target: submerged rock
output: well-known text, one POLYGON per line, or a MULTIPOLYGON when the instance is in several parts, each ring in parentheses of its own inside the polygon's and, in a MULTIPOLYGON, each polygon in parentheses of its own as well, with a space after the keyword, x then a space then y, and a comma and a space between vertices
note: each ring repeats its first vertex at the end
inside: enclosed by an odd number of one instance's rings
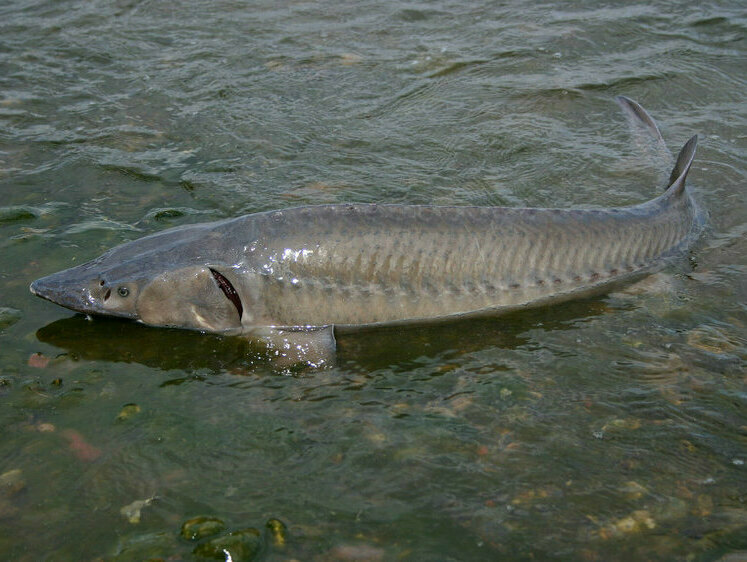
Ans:
POLYGON ((194 549, 193 553, 197 556, 210 559, 223 560, 229 560, 229 555, 232 562, 249 562, 255 559, 261 550, 262 546, 261 532, 253 527, 241 530, 232 532, 226 535, 221 536, 201 544, 194 549))
POLYGON ((29 367, 38 368, 46 368, 51 360, 42 354, 37 352, 30 355, 27 363, 29 367))
POLYGON ((156 499, 156 496, 152 496, 143 500, 137 500, 121 508, 120 513, 125 517, 126 517, 131 524, 136 524, 140 522, 141 518, 141 512, 143 508, 151 504, 156 499))
POLYGON ((19 510, 12 500, 12 498, 25 489, 26 485, 21 469, 12 469, 0 475, 0 520, 13 518, 19 514, 19 510))
POLYGON ((139 405, 132 403, 130 403, 125 405, 117 416, 117 421, 124 421, 133 417, 141 412, 141 409, 139 405))
POLYGON ((181 529, 181 536, 186 539, 195 541, 221 533, 226 529, 225 523, 221 519, 210 517, 196 517, 184 522, 181 529))
POLYGON ((36 219, 41 214, 38 209, 22 206, 8 206, 4 207, 0 207, 0 223, 6 223, 20 221, 27 221, 36 219))
POLYGON ((0 307, 0 331, 11 326, 21 319, 22 315, 20 311, 16 309, 5 307, 0 307))
POLYGON ((15 495, 24 489, 26 485, 21 469, 12 469, 0 475, 0 497, 10 497, 15 495))
POLYGON ((630 534, 651 530, 656 528, 656 523, 647 510, 636 510, 628 516, 613 521, 598 530, 599 537, 605 540, 609 539, 618 538, 630 534))
POLYGON ((277 547, 283 547, 286 543, 287 527, 283 522, 276 518, 272 518, 267 521, 265 525, 268 530, 273 542, 273 545, 277 547))

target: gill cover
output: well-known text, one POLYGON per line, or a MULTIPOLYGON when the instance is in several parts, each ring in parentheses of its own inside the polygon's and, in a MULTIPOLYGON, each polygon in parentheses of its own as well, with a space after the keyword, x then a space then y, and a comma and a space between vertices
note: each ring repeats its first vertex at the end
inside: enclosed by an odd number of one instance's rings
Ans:
POLYGON ((137 301, 137 315, 142 322, 149 325, 188 328, 212 332, 234 332, 241 329, 244 306, 239 295, 227 273, 221 273, 216 269, 206 266, 192 266, 161 273, 140 290, 137 301))

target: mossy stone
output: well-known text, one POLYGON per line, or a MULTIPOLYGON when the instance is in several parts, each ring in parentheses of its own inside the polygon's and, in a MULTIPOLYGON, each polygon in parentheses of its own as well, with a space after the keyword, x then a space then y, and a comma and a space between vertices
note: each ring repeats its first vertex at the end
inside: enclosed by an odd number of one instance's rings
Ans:
POLYGON ((285 546, 287 538, 287 527, 283 522, 275 518, 271 518, 266 522, 266 526, 272 539, 273 544, 278 547, 282 547, 285 546))
POLYGON ((181 530, 181 536, 188 540, 200 540, 204 538, 216 535, 222 532, 226 529, 225 523, 221 519, 210 517, 195 517, 183 523, 181 530))
POLYGON ((229 553, 233 562, 250 562, 256 559, 262 547, 262 541, 260 531, 254 528, 247 528, 218 537, 197 546, 193 551, 195 555, 206 558, 220 560, 226 560, 229 553))
POLYGON ((132 403, 125 404, 117 416, 117 421, 124 421, 129 419, 135 416, 141 412, 141 409, 139 405, 132 403))

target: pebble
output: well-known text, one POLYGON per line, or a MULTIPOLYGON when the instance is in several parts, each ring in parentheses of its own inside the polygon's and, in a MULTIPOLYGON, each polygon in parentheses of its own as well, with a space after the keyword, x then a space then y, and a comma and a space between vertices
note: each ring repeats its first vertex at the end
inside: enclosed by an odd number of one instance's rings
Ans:
POLYGON ((222 532, 226 529, 225 523, 220 519, 212 517, 195 517, 184 522, 181 528, 181 536, 186 539, 195 541, 208 537, 216 535, 222 532))
POLYGON ((124 406, 116 417, 117 421, 124 421, 129 419, 140 413, 141 409, 139 405, 131 403, 124 406))
POLYGON ((193 554, 200 557, 225 561, 230 560, 233 562, 249 562, 255 559, 259 553, 262 547, 262 541, 260 531, 254 528, 247 528, 218 537, 199 545, 193 550, 193 554))
POLYGON ((20 311, 16 309, 5 307, 0 307, 0 331, 11 326, 16 323, 20 319, 22 315, 20 311))
POLYGON ((636 533, 656 528, 656 523, 647 510, 636 510, 631 515, 613 521, 609 524, 599 529, 599 534, 600 538, 605 539, 617 538, 629 534, 636 533))
POLYGON ((287 528, 283 522, 275 518, 270 518, 267 522, 265 526, 269 530, 274 546, 279 547, 286 546, 287 528))
POLYGON ((0 475, 0 497, 4 497, 6 498, 11 497, 23 490, 26 486, 21 469, 14 469, 7 471, 0 475))
POLYGON ((137 500, 121 508, 120 513, 128 519, 131 524, 136 524, 140 522, 141 518, 141 512, 143 508, 151 504, 156 499, 155 495, 143 500, 137 500))
POLYGON ((631 500, 635 500, 639 499, 645 495, 649 494, 649 491, 643 486, 637 482, 633 481, 629 481, 621 487, 621 491, 626 495, 627 499, 631 500))
POLYGON ((21 511, 12 503, 12 498, 27 487, 20 469, 12 469, 0 475, 0 520, 7 519, 14 517, 21 511))
POLYGON ((33 353, 29 358, 27 363, 29 367, 38 368, 46 368, 51 360, 41 353, 33 353))

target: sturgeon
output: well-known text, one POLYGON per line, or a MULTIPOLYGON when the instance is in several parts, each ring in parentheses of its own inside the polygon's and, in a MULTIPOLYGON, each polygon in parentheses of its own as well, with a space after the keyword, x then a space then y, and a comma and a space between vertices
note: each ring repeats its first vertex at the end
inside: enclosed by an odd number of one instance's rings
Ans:
MULTIPOLYGON (((117 246, 92 261, 33 281, 31 293, 88 316, 103 315, 131 319, 154 326, 183 328, 230 335, 242 335, 265 340, 273 354, 318 365, 328 361, 335 344, 334 330, 403 323, 419 323, 478 315, 490 315, 604 293, 651 273, 688 249, 701 229, 704 218, 685 183, 698 143, 695 135, 680 150, 665 191, 648 202, 631 206, 601 209, 573 209, 377 204, 341 204, 309 206, 262 212, 214 222, 176 227, 117 246)), ((633 120, 647 129, 656 142, 664 143, 655 122, 639 104, 620 96, 617 100, 633 120)))

